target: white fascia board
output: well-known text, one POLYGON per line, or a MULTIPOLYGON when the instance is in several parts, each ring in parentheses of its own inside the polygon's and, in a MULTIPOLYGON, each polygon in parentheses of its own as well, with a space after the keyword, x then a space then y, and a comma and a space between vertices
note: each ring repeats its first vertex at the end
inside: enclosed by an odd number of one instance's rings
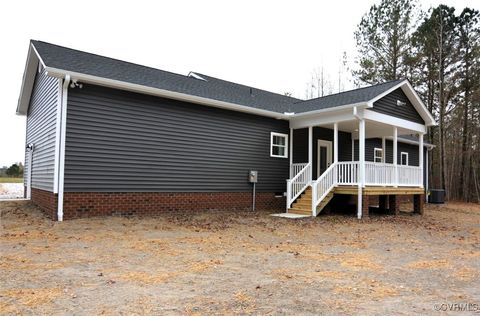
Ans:
POLYGON ((343 110, 357 107, 358 108, 364 108, 368 107, 368 103, 364 102, 360 102, 362 103, 347 104, 345 105, 328 108, 317 110, 299 113, 298 114, 290 115, 291 118, 296 119, 296 118, 311 117, 318 114, 324 114, 334 112, 344 111, 343 110))
POLYGON ((121 81, 85 74, 70 71, 49 67, 45 67, 48 75, 62 78, 67 74, 71 76, 72 80, 77 80, 81 82, 120 89, 129 91, 174 99, 215 107, 252 114, 280 119, 284 119, 288 120, 289 116, 279 113, 271 111, 253 108, 246 106, 231 103, 182 93, 156 88, 149 87, 137 84, 129 83, 121 81))
POLYGON ((40 57, 34 48, 30 43, 28 52, 27 59, 23 76, 16 112, 17 115, 25 115, 27 114, 31 96, 32 93, 39 62, 43 63, 40 58, 40 57))
POLYGON ((409 81, 407 80, 405 86, 409 89, 406 91, 402 88, 409 99, 413 98, 415 102, 412 102, 412 104, 425 122, 427 126, 436 126, 437 124, 434 118, 415 90, 411 85, 409 81))
POLYGON ((363 118, 367 120, 374 121, 410 130, 416 132, 425 134, 427 131, 427 127, 424 125, 395 117, 388 115, 372 111, 373 110, 364 109, 359 115, 363 118))
POLYGON ((403 86, 407 81, 408 80, 403 80, 403 81, 394 86, 393 87, 378 95, 369 101, 369 103, 372 107, 373 105, 373 103, 384 97, 397 89, 403 86))
POLYGON ((354 120, 356 119, 352 111, 348 109, 344 109, 343 111, 338 110, 334 112, 332 111, 323 114, 311 115, 307 117, 299 118, 294 116, 290 120, 290 128, 297 129, 303 128, 311 126, 316 126, 354 120))

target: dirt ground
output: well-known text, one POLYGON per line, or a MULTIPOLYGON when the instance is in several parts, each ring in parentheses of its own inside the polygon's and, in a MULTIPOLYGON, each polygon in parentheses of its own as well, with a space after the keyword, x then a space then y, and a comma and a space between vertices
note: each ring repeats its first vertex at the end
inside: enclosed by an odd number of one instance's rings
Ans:
POLYGON ((0 314, 136 315, 203 315, 246 314, 266 315, 351 314, 386 315, 436 314, 451 307, 442 304, 470 304, 470 311, 480 305, 480 205, 453 203, 441 206, 428 205, 424 216, 403 213, 398 217, 373 215, 368 220, 358 221, 352 216, 332 215, 296 220, 272 217, 267 213, 215 213, 191 215, 166 215, 156 218, 96 218, 57 222, 46 219, 37 208, 25 201, 0 202, 1 218, 0 253, 0 314))

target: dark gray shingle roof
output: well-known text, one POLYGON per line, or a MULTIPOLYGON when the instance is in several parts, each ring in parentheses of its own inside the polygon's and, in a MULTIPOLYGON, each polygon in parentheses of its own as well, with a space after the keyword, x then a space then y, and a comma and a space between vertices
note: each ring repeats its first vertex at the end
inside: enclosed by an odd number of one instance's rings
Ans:
POLYGON ((366 102, 397 85, 404 80, 396 80, 370 86, 347 91, 322 97, 299 102, 294 105, 293 111, 297 113, 317 110, 335 107, 345 105, 366 102))
POLYGON ((46 66, 63 70, 69 71, 155 88, 212 99, 279 113, 290 112, 300 113, 355 103, 368 101, 402 81, 398 80, 318 98, 305 101, 291 97, 231 82, 201 74, 193 73, 205 79, 203 80, 136 64, 85 52, 56 45, 40 41, 32 40, 31 42, 41 57, 46 66))
POLYGON ((232 83, 211 77, 206 81, 157 69, 72 49, 39 41, 31 40, 46 66, 79 73, 85 74, 156 88, 237 104, 281 113, 288 111, 293 103, 301 100, 254 88, 250 94, 250 87, 232 83))

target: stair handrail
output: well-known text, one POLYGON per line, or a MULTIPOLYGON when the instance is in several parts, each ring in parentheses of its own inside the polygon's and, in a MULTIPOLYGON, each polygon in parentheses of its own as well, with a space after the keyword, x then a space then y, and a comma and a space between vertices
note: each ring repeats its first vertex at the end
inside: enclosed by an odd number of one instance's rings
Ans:
POLYGON ((287 179, 287 211, 291 206, 291 205, 296 198, 306 189, 311 182, 312 177, 311 174, 311 163, 307 163, 292 179, 287 179))
POLYGON ((318 179, 312 182, 312 215, 317 217, 317 212, 316 210, 318 205, 328 194, 337 184, 337 163, 332 163, 322 174, 318 179))

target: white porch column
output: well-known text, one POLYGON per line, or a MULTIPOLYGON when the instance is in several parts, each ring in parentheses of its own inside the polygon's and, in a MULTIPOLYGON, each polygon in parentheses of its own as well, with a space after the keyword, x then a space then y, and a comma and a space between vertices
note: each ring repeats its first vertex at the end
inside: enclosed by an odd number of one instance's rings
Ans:
POLYGON ((334 163, 337 163, 338 161, 338 123, 334 123, 334 163))
POLYGON ((386 138, 384 137, 382 137, 382 163, 385 163, 386 161, 386 138))
POLYGON ((396 126, 393 129, 393 156, 394 174, 395 175, 394 182, 394 187, 397 187, 398 185, 398 179, 397 156, 397 146, 398 130, 396 126))
MULTIPOLYGON (((308 128, 308 162, 309 162, 311 166, 310 170, 313 170, 313 128, 314 127, 310 126, 308 128)), ((309 178, 311 181, 312 179, 312 171, 309 178)))
POLYGON ((365 187, 365 135, 365 120, 361 119, 359 123, 359 153, 360 173, 360 177, 359 181, 362 187, 365 187))
POLYGON ((358 180, 357 207, 357 218, 360 219, 362 218, 362 189, 365 184, 365 122, 363 118, 359 122, 359 176, 358 180))
POLYGON ((424 173, 423 162, 424 159, 423 158, 424 149, 423 140, 424 135, 421 133, 419 135, 419 165, 421 172, 421 182, 420 184, 422 188, 423 186, 423 177, 424 173))
MULTIPOLYGON (((338 161, 338 123, 334 123, 334 146, 333 161, 334 165, 336 165, 338 161)), ((338 174, 336 170, 334 170, 334 171, 334 182, 337 183, 338 179, 337 180, 338 174)), ((333 167, 336 168, 338 167, 333 167)))
POLYGON ((292 173, 293 155, 293 128, 290 128, 289 145, 289 164, 290 162, 289 171, 289 179, 292 179, 293 175, 292 173))
POLYGON ((351 160, 354 161, 354 156, 355 158, 354 153, 355 149, 354 142, 353 132, 352 131, 351 141, 351 145, 352 155, 351 160))

